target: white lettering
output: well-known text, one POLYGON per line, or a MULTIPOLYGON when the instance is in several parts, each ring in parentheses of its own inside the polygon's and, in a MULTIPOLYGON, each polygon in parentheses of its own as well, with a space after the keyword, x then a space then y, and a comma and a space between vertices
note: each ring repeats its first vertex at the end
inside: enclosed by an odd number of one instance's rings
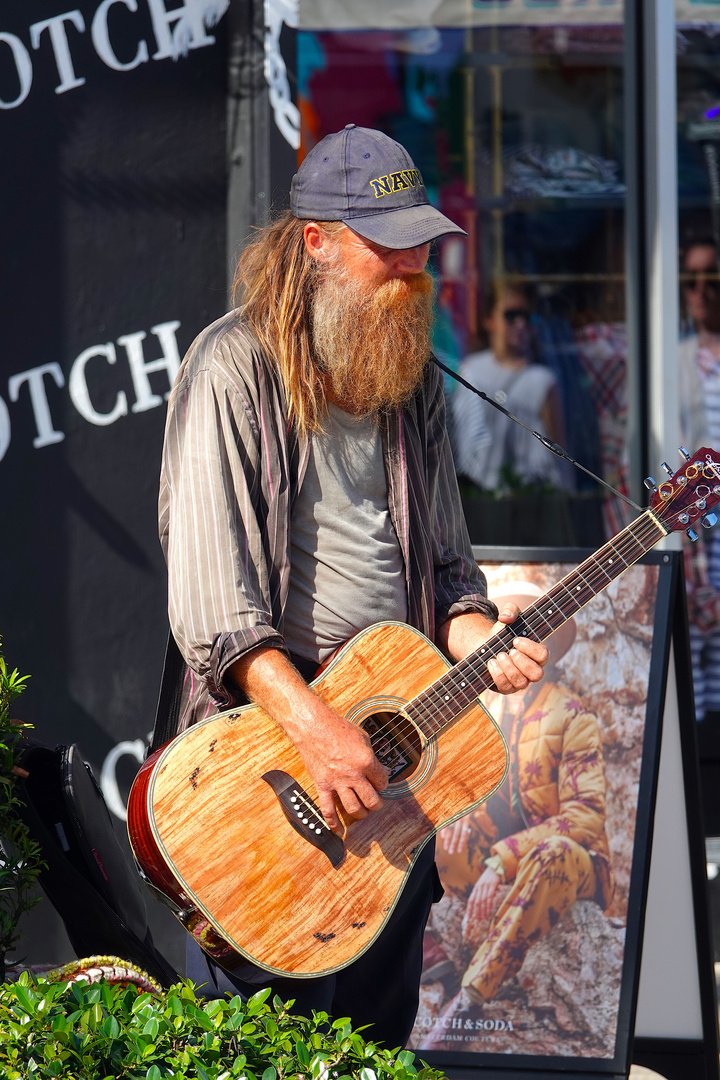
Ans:
POLYGON ((205 33, 205 10, 208 6, 205 0, 186 0, 182 6, 168 12, 165 0, 148 0, 158 51, 152 55, 154 60, 170 58, 176 59, 181 55, 186 55, 189 49, 194 49, 214 44, 215 38, 205 33), (171 35, 169 24, 177 23, 171 35))
POLYGON ((101 771, 100 785, 109 810, 122 821, 127 821, 127 810, 120 794, 116 773, 117 762, 122 757, 127 755, 134 757, 141 765, 144 759, 145 743, 140 738, 132 741, 123 741, 117 744, 108 754, 104 760, 101 771))
POLYGON ((295 149, 300 148, 300 114, 298 108, 292 101, 290 88, 285 61, 280 48, 280 38, 283 22, 295 29, 298 25, 298 0, 265 0, 264 14, 266 27, 264 72, 268 84, 269 98, 277 127, 290 146, 295 149))
MULTIPOLYGON (((155 34, 157 50, 152 56, 152 60, 177 59, 193 50, 215 44, 216 38, 207 31, 218 24, 230 6, 230 0, 146 0, 155 34), (170 1, 180 5, 167 10, 170 1)), ((42 34, 48 31, 59 80, 54 93, 61 94, 86 84, 86 77, 76 74, 66 25, 71 23, 79 34, 86 31, 85 19, 80 9, 74 9, 31 24, 29 31, 32 48, 37 51, 41 48, 42 34)), ((126 60, 119 57, 111 40, 112 8, 119 3, 134 15, 139 11, 139 0, 100 0, 91 21, 90 30, 93 47, 104 64, 115 71, 126 72, 133 70, 150 59, 150 48, 146 40, 140 37, 133 57, 126 60)), ((25 43, 15 34, 0 31, 0 41, 10 48, 18 79, 18 95, 8 100, 0 99, 0 110, 16 108, 26 100, 32 87, 34 74, 31 54, 25 43)), ((298 111, 289 99, 283 103, 283 108, 298 111)))
POLYGON ((115 3, 121 3, 133 13, 137 11, 137 0, 103 0, 93 18, 91 29, 91 37, 96 51, 105 64, 113 70, 122 71, 130 71, 142 63, 147 62, 149 58, 148 46, 144 40, 140 41, 135 57, 127 63, 122 63, 118 58, 110 42, 108 24, 108 11, 115 3))
POLYGON ((9 414, 7 406, 4 400, 0 397, 0 461, 3 458, 9 446, 11 438, 11 428, 9 414))
POLYGON ((96 356, 103 357, 113 366, 116 362, 116 351, 112 342, 105 345, 93 346, 85 350, 77 357, 72 366, 68 386, 72 402, 80 415, 90 422, 98 426, 106 426, 114 422, 120 417, 127 414, 127 397, 121 390, 117 395, 113 409, 107 413, 99 413, 92 404, 86 378, 86 367, 89 360, 96 356))
POLYGON ((5 42, 13 52, 13 56, 19 80, 19 95, 9 103, 0 99, 0 109, 11 109, 20 105, 28 96, 32 83, 33 76, 31 59, 27 49, 21 40, 10 33, 0 32, 0 41, 5 42))
POLYGON ((28 382, 33 411, 38 434, 33 441, 33 447, 38 448, 62 441, 65 437, 64 433, 54 430, 44 384, 44 375, 51 374, 58 388, 64 386, 64 378, 60 365, 54 362, 11 376, 8 383, 10 401, 18 402, 20 389, 24 382, 28 382))
POLYGON ((65 26, 65 21, 71 21, 79 32, 84 32, 85 28, 84 18, 78 9, 71 11, 31 25, 30 30, 32 46, 36 51, 39 47, 41 34, 45 29, 49 29, 54 54, 61 82, 55 89, 55 93, 59 94, 80 86, 86 82, 85 78, 77 78, 73 66, 65 26))
MULTIPOLYGON (((144 331, 122 336, 118 339, 118 344, 126 349, 137 401, 132 407, 132 413, 143 412, 162 404, 163 398, 153 393, 147 374, 162 370, 167 370, 169 383, 171 388, 180 366, 180 359, 175 334, 180 325, 180 321, 172 321, 151 327, 151 332, 159 338, 163 353, 159 359, 145 363, 142 341, 147 337, 144 331)), ((168 391, 165 397, 170 396, 168 391)))

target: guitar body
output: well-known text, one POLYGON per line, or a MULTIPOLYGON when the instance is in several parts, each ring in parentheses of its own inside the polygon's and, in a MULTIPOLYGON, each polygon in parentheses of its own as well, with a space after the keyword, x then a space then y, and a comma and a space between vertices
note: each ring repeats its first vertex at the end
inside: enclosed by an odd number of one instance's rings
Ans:
POLYGON ((346 819, 342 844, 321 824, 313 831, 314 786, 293 744, 262 710, 252 705, 231 714, 221 714, 193 726, 147 760, 137 776, 128 804, 128 827, 134 853, 143 871, 210 955, 239 975, 247 960, 275 974, 314 978, 343 968, 371 945, 389 919, 419 852, 436 831, 487 798, 503 780, 507 766, 507 747, 495 723, 476 699, 453 723, 428 739, 398 710, 448 671, 447 661, 423 635, 402 623, 380 623, 353 638, 312 685, 318 695, 342 715, 376 733, 399 722, 402 728, 387 756, 393 771, 382 809, 361 820, 346 819))

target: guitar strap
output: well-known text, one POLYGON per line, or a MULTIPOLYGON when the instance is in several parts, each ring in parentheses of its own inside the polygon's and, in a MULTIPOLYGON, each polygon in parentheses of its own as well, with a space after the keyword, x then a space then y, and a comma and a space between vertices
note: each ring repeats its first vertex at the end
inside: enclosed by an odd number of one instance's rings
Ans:
POLYGON ((152 754, 172 739, 177 733, 181 699, 186 667, 182 656, 171 631, 168 631, 168 635, 160 688, 153 731, 148 754, 152 754))

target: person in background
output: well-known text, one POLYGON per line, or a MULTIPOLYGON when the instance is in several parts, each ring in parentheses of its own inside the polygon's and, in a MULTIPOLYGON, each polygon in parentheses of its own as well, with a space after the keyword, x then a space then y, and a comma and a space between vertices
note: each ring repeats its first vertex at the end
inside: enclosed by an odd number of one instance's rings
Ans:
MULTIPOLYGON (((529 303, 525 291, 518 285, 504 284, 490 289, 482 322, 490 347, 465 357, 458 373, 468 382, 497 402, 528 426, 562 445, 564 434, 561 398, 556 377, 548 368, 534 361, 529 303)), ((571 487, 566 465, 552 454, 534 437, 465 387, 459 385, 452 396, 454 452, 458 474, 484 491, 510 490, 529 485, 567 490, 571 487)))
MULTIPOLYGON (((680 420, 681 442, 692 453, 706 445, 720 447, 720 281, 717 246, 711 238, 696 240, 683 253, 681 277, 682 306, 694 332, 681 342, 679 356, 680 420)), ((701 535, 695 543, 684 540, 686 583, 696 716, 699 721, 709 715, 720 718, 720 533, 697 530, 701 535)))

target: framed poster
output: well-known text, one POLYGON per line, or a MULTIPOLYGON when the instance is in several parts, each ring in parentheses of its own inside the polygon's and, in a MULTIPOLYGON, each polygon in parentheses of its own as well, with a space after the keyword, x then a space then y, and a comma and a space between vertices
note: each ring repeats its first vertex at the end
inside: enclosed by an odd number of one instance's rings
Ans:
MULTIPOLYGON (((616 1075, 626 1070, 636 998, 659 750, 659 740, 674 594, 673 559, 653 552, 631 567, 547 640, 550 657, 544 680, 524 693, 505 698, 485 692, 484 703, 506 737, 509 763, 505 780, 484 805, 439 833, 436 857, 446 895, 432 910, 426 933, 420 1007, 409 1047, 457 1077, 480 1067, 616 1075)), ((487 575, 489 596, 496 600, 515 599, 523 609, 536 601, 583 560, 585 552, 478 548, 475 553, 487 575)))

